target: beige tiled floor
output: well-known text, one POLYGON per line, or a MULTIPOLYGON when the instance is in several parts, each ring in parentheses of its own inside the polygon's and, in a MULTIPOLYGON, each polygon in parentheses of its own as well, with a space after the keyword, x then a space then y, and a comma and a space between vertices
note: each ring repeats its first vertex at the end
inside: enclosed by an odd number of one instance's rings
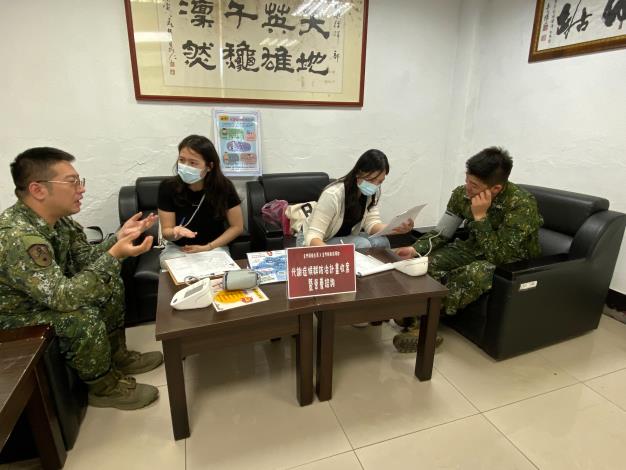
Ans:
MULTIPOLYGON (((160 401, 144 410, 129 412, 89 408, 77 442, 66 462, 67 469, 241 469, 364 470, 404 468, 445 469, 626 469, 626 325, 603 316, 599 329, 582 337, 505 361, 495 362, 456 333, 442 328, 445 341, 435 360, 435 370, 431 382, 421 383, 412 376, 413 356, 395 353, 391 340, 396 331, 389 325, 361 329, 346 327, 337 332, 333 400, 300 408, 296 401, 293 341, 286 339, 227 349, 188 358, 185 366, 192 437, 176 442, 172 439, 166 383, 163 368, 138 378, 160 387, 160 401)), ((157 348, 152 324, 128 330, 129 345, 142 350, 157 348)), ((1 466, 0 470, 39 468, 37 461, 1 466)))

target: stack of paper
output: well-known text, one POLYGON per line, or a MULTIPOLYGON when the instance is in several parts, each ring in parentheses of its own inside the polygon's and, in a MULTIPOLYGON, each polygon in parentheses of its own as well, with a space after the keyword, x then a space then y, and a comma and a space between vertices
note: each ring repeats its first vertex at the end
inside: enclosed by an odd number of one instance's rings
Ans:
POLYGON ((371 256, 365 255, 359 252, 355 251, 355 269, 356 275, 360 277, 369 275, 394 269, 393 263, 385 263, 371 256))

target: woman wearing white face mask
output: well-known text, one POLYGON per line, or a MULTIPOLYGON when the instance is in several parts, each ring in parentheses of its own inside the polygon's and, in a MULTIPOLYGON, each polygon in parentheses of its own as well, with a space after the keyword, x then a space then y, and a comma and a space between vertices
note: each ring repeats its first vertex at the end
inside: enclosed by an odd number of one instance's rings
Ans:
MULTIPOLYGON (((365 152, 358 160, 350 172, 324 189, 313 212, 306 222, 297 238, 297 246, 320 246, 328 244, 353 243, 357 249, 362 248, 378 247, 389 248, 389 240, 385 237, 368 237, 386 227, 380 217, 377 205, 381 194, 381 186, 389 170, 388 160, 384 153, 378 150, 372 149, 365 152)), ((395 230, 396 233, 407 233, 414 226, 412 221, 395 230)))
POLYGON ((177 176, 164 180, 159 187, 158 200, 158 213, 163 237, 169 242, 161 254, 161 266, 164 260, 180 256, 184 253, 191 253, 214 250, 228 251, 227 245, 243 232, 243 218, 240 199, 231 181, 224 176, 221 170, 219 158, 213 145, 209 139, 196 135, 191 135, 182 140, 178 147, 178 157, 176 165, 177 176))

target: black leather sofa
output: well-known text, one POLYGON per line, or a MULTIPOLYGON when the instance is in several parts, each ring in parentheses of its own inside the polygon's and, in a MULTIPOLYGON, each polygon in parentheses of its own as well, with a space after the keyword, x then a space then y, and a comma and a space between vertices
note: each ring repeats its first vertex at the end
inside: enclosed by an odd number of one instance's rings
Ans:
MULTIPOLYGON (((160 249, 154 248, 148 252, 135 258, 127 258, 122 264, 122 276, 125 285, 126 305, 126 312, 125 325, 131 325, 155 320, 156 310, 159 273, 160 269, 159 260, 160 249)), ((120 225, 124 223, 134 214, 141 211, 144 217, 151 213, 157 213, 158 186, 167 176, 138 177, 134 185, 122 187, 119 192, 118 207, 120 225)), ((229 245, 231 256, 235 259, 245 258, 245 254, 250 251, 250 238, 245 232, 229 245)), ((156 245, 158 236, 158 226, 156 224, 147 231, 147 235, 152 235, 156 245)))
MULTIPOLYGON (((256 181, 247 182, 247 198, 248 228, 252 241, 252 247, 254 251, 271 250, 277 250, 295 246, 295 236, 283 236, 282 227, 262 220, 261 209, 266 203, 276 199, 289 201, 289 205, 313 201, 317 201, 324 188, 332 181, 326 173, 320 172, 303 172, 301 173, 282 173, 261 175, 256 181)), ((411 234, 390 236, 391 247, 405 246, 411 244, 414 239, 411 234)))
POLYGON ((469 339, 494 358, 500 360, 565 340, 597 328, 601 315, 620 248, 626 223, 626 215, 609 210, 609 201, 603 198, 537 186, 519 185, 535 195, 544 224, 539 233, 543 256, 536 259, 497 266, 491 291, 453 316, 442 316, 443 321, 469 339))
POLYGON ((259 176, 257 180, 246 183, 247 196, 248 228, 252 241, 252 247, 254 251, 271 250, 276 250, 295 246, 295 237, 290 236, 284 237, 282 227, 264 221, 261 215, 262 206, 273 200, 285 200, 292 204, 317 201, 322 191, 330 182, 328 174, 321 172, 303 172, 301 173, 286 173, 268 174, 259 176))

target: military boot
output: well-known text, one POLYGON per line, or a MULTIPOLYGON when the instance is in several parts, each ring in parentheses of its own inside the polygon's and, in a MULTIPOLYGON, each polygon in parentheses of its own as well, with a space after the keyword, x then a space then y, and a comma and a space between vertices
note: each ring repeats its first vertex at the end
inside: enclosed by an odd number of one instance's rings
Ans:
POLYGON ((87 381, 88 389, 88 404, 95 407, 107 407, 125 410, 132 410, 142 408, 155 401, 158 397, 159 393, 156 387, 149 385, 136 383, 134 379, 125 377, 120 378, 120 373, 112 369, 108 373, 101 377, 92 381, 87 381))
POLYGON ((111 344, 112 358, 114 364, 117 369, 125 375, 134 375, 143 373, 154 369, 160 365, 163 361, 163 356, 161 352, 155 351, 144 353, 128 350, 126 346, 125 329, 119 329, 109 334, 109 339, 111 344))
MULTIPOLYGON (((393 344, 399 353, 414 353, 417 351, 417 347, 419 335, 419 326, 418 325, 408 329, 408 331, 395 335, 393 339, 393 344)), ((442 336, 437 335, 436 338, 435 347, 438 348, 442 344, 443 340, 442 336)))

